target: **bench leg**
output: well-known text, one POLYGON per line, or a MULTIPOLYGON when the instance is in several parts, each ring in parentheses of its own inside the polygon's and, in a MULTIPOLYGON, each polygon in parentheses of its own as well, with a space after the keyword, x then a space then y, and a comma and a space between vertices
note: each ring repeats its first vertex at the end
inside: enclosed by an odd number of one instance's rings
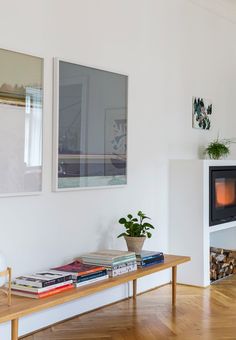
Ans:
POLYGON ((18 340, 18 319, 15 319, 11 321, 11 340, 18 340))
POLYGON ((137 293, 137 279, 133 280, 133 299, 136 299, 137 293))
POLYGON ((172 306, 175 306, 176 304, 176 286, 177 270, 177 266, 173 266, 172 269, 172 306))

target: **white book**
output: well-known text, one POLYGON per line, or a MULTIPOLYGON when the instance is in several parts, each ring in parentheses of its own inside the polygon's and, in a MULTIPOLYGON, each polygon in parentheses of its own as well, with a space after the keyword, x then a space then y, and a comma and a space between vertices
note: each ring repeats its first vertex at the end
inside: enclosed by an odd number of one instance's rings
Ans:
MULTIPOLYGON (((12 289, 22 291, 36 293, 41 293, 57 288, 70 284, 74 283, 73 282, 72 280, 68 280, 70 281, 63 282, 56 284, 48 286, 43 288, 39 288, 28 285, 17 284, 15 281, 12 282, 11 287, 12 289)), ((8 286, 7 284, 6 289, 8 286)))
POLYGON ((119 269, 125 267, 131 266, 137 264, 137 263, 136 259, 135 261, 125 262, 126 263, 121 263, 117 265, 112 266, 110 269, 115 270, 115 269, 119 269))
POLYGON ((48 271, 38 272, 34 274, 30 275, 26 275, 15 278, 15 282, 18 284, 27 285, 40 288, 59 283, 68 281, 72 279, 71 275, 65 272, 60 272, 49 270, 48 271))
POLYGON ((137 270, 137 265, 135 262, 135 264, 124 267, 123 267, 116 269, 108 269, 108 273, 110 277, 114 277, 124 274, 137 270))

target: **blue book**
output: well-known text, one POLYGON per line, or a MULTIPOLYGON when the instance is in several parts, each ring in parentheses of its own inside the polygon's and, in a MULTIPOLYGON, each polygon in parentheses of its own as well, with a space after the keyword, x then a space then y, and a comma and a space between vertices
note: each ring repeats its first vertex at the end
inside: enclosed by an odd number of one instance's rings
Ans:
POLYGON ((163 257, 163 252, 159 252, 153 251, 152 251, 145 250, 141 251, 141 253, 136 255, 137 260, 141 260, 154 258, 158 258, 163 257))
POLYGON ((93 273, 86 275, 85 275, 78 277, 76 282, 78 283, 91 280, 97 278, 104 276, 108 275, 107 274, 107 270, 102 270, 104 271, 101 271, 97 273, 93 273))
POLYGON ((141 267, 145 267, 154 265, 159 264, 164 262, 164 256, 163 259, 158 260, 154 261, 142 261, 139 266, 141 267))
POLYGON ((144 251, 141 252, 141 253, 137 255, 137 262, 138 266, 142 266, 142 267, 154 264, 156 264, 160 263, 164 261, 164 256, 162 252, 144 251))

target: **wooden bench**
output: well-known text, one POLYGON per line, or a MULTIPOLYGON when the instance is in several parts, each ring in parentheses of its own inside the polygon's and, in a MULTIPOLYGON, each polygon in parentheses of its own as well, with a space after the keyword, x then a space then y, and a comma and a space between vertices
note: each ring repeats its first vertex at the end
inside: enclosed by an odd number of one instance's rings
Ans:
POLYGON ((141 268, 136 271, 125 274, 114 278, 110 278, 106 280, 79 288, 75 288, 68 291, 60 293, 56 295, 39 300, 15 296, 12 296, 12 304, 9 308, 7 305, 0 305, 0 323, 11 321, 11 340, 18 340, 18 321, 21 317, 53 307, 72 301, 76 299, 90 295, 118 285, 133 281, 133 299, 136 299, 137 285, 137 279, 172 267, 172 305, 175 306, 176 302, 176 283, 177 265, 190 261, 190 257, 185 256, 165 255, 165 261, 162 263, 144 268, 141 268))

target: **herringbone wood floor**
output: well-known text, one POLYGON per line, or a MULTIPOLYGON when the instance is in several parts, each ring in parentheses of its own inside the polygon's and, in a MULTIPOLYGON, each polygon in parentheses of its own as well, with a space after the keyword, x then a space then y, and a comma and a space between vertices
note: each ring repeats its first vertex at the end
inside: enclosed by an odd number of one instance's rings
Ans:
POLYGON ((168 285, 141 295, 137 297, 136 303, 133 303, 132 299, 123 301, 80 316, 68 321, 64 322, 22 339, 27 340, 78 340, 82 339, 91 340, 97 339, 102 340, 167 340, 171 339, 180 340, 211 340, 232 339, 236 340, 236 276, 225 279, 205 289, 183 286, 177 286, 177 307, 172 310, 171 303, 171 286, 168 285))

